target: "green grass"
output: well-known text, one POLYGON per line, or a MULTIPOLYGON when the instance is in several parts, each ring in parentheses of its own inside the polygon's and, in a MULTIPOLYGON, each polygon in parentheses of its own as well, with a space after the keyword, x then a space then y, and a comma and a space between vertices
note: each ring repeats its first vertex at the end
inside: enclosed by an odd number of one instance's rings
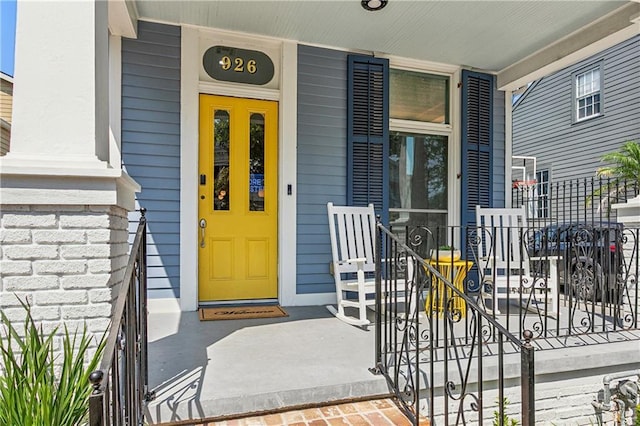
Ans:
MULTIPOLYGON (((507 408, 510 402, 507 398, 503 398, 502 405, 503 414, 502 418, 503 422, 502 424, 506 426, 518 426, 519 422, 515 419, 509 417, 506 413, 507 408)), ((493 426, 500 426, 500 413, 498 408, 494 412, 493 426)))
POLYGON ((66 325, 62 334, 62 353, 54 357, 54 336, 58 335, 59 327, 44 335, 42 326, 38 327, 33 319, 30 306, 26 303, 21 302, 26 312, 26 320, 24 324, 24 333, 19 333, 3 312, 0 312, 0 356, 4 370, 0 374, 0 426, 20 425, 27 426, 74 426, 86 420, 88 413, 88 398, 91 392, 91 387, 88 380, 89 374, 97 368, 104 346, 104 336, 100 341, 93 356, 89 356, 92 339, 85 325, 80 332, 70 333, 66 325))

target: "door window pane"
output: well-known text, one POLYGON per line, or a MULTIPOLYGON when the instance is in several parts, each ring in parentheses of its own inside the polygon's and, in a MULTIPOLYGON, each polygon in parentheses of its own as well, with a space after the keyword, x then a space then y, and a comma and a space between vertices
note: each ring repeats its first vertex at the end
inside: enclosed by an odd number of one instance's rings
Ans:
POLYGON ((444 124, 449 124, 449 77, 396 69, 390 69, 390 118, 444 124))
POLYGON ((229 163, 230 150, 229 141, 229 113, 223 110, 215 111, 214 118, 214 173, 214 192, 213 196, 214 202, 214 210, 220 211, 225 210, 229 210, 229 163))
POLYGON ((249 211, 264 211, 264 153, 264 136, 265 122, 263 114, 253 113, 250 118, 250 132, 249 149, 250 153, 249 160, 249 211))
POLYGON ((410 246, 419 255, 425 259, 429 258, 431 249, 436 249, 441 246, 450 244, 451 238, 451 228, 447 227, 448 219, 447 212, 439 213, 428 213, 417 211, 408 211, 396 210, 389 213, 392 232, 399 237, 401 241, 416 242, 420 241, 420 244, 410 244, 410 246))
POLYGON ((390 157, 389 161, 390 179, 390 209, 417 209, 442 210, 447 211, 447 190, 448 140, 447 136, 415 134, 398 132, 392 132, 390 136, 390 157))

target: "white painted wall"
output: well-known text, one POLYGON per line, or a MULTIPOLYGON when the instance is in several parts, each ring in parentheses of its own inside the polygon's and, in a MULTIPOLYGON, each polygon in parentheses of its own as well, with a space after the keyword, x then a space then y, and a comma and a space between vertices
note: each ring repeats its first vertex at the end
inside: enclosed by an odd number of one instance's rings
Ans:
MULTIPOLYGON (((0 173, 2 180, 0 195, 3 204, 86 205, 118 205, 127 209, 133 209, 134 193, 140 187, 121 170, 118 152, 110 160, 110 96, 119 99, 119 92, 110 92, 110 87, 120 83, 116 77, 110 82, 110 68, 107 2, 80 1, 76 2, 19 2, 17 10, 15 68, 13 107, 12 138, 10 152, 0 159, 0 173)), ((113 54, 118 43, 114 39, 111 66, 118 67, 119 55, 113 54)), ((116 147, 118 134, 113 134, 116 147)))
POLYGON ((20 2, 17 13, 13 119, 11 151, 7 157, 48 160, 55 159, 65 159, 71 162, 85 162, 96 168, 99 160, 108 160, 103 156, 108 149, 107 122, 102 118, 97 118, 98 113, 104 113, 108 102, 107 87, 107 39, 106 2, 20 2), (96 65, 105 67, 97 73, 96 65))
MULTIPOLYGON (((100 338, 109 325, 113 299, 112 288, 120 283, 129 254, 127 210, 134 209, 134 193, 140 186, 121 170, 118 152, 110 161, 109 108, 110 95, 119 101, 119 90, 110 93, 109 71, 115 74, 113 83, 119 85, 119 57, 118 40, 114 40, 111 65, 109 61, 109 40, 107 24, 107 2, 82 1, 78 2, 18 2, 16 37, 15 84, 11 152, 0 160, 0 201, 0 308, 18 327, 25 314, 15 297, 31 302, 35 319, 48 331, 64 324, 72 330, 86 322, 90 331, 100 338)), ((119 127, 115 129, 113 142, 117 148, 119 127)))

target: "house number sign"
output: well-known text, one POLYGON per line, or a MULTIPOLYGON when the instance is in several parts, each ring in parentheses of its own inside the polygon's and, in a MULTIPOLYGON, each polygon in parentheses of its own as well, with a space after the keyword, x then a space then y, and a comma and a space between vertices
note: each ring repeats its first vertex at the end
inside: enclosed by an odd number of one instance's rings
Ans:
POLYGON ((274 65, 270 58, 264 53, 259 51, 236 48, 224 46, 214 46, 207 49, 203 56, 203 65, 206 72, 209 76, 216 80, 257 85, 263 85, 271 81, 274 75, 274 65))

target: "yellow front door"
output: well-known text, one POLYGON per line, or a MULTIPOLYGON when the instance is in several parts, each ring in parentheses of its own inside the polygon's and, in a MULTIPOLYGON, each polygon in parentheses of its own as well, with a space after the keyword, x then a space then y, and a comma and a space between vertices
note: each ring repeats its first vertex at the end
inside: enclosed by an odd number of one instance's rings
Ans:
POLYGON ((277 102, 204 95, 200 95, 199 178, 199 248, 199 298, 200 302, 230 300, 277 298, 277 102))

